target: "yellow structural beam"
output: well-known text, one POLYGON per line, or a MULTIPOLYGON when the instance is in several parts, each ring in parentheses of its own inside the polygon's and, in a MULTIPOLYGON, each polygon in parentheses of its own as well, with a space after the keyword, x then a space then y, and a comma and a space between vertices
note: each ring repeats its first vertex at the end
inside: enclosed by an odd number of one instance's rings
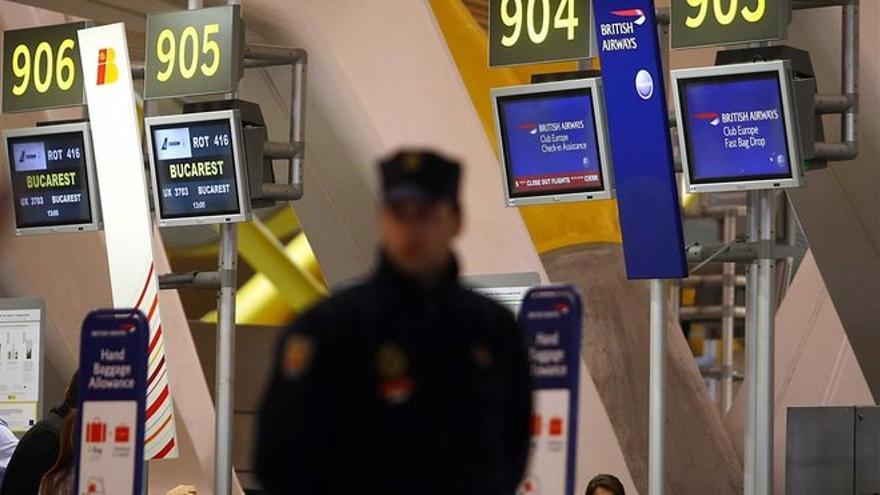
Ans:
MULTIPOLYGON (((430 0, 433 11, 486 133, 497 153, 497 146, 490 90, 497 87, 528 83, 532 74, 575 70, 575 63, 549 64, 538 67, 526 67, 490 69, 488 65, 488 43, 486 33, 460 0, 430 0)), ((542 253, 571 245, 587 243, 618 243, 622 241, 615 201, 598 201, 557 205, 522 207, 520 211, 538 252, 542 253)))
MULTIPOLYGON (((285 293, 277 288, 274 282, 264 271, 255 275, 238 289, 236 296, 236 323, 248 325, 282 325, 290 323, 297 315, 326 295, 326 290, 322 283, 317 287, 311 285, 301 290, 294 288, 292 292, 285 293)), ((282 266, 282 270, 290 270, 289 265, 296 266, 304 282, 310 279, 315 282, 323 280, 318 263, 305 235, 300 233, 283 249, 283 253, 288 261, 282 266)), ((216 322, 216 310, 203 316, 202 321, 216 322)))

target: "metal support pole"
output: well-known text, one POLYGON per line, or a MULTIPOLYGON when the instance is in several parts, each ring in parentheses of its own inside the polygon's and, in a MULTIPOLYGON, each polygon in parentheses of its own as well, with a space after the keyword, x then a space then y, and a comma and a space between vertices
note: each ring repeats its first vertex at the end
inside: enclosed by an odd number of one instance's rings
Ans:
MULTIPOLYGON (((755 475, 757 470, 756 463, 757 408, 756 380, 757 372, 757 317, 756 312, 758 303, 758 262, 754 260, 748 266, 746 297, 746 305, 747 309, 745 334, 746 348, 746 364, 745 383, 747 395, 747 414, 744 443, 744 495, 756 495, 755 475)), ((759 213, 758 192, 749 192, 747 211, 748 238, 749 242, 757 242, 758 238, 759 224, 758 211, 759 213)))
POLYGON ((650 322, 650 371, 649 442, 649 495, 663 495, 665 486, 665 376, 667 349, 666 314, 666 286, 663 280, 656 279, 651 281, 650 322))
POLYGON ((223 224, 221 228, 221 242, 219 258, 220 284, 218 303, 217 350, 216 363, 216 392, 215 396, 216 412, 215 479, 215 495, 227 495, 231 494, 232 476, 232 423, 234 380, 235 330, 235 303, 237 263, 237 224, 223 224))
MULTIPOLYGON (((722 417, 729 412, 733 401, 734 317, 736 282, 735 278, 737 266, 733 263, 723 263, 722 309, 722 336, 723 350, 721 392, 722 398, 721 407, 722 417)), ((736 237, 736 224, 737 218, 734 212, 729 212, 724 216, 723 227, 723 243, 733 242, 736 237)))
POLYGON ((773 191, 760 191, 759 196, 759 239, 765 247, 758 264, 757 346, 756 365, 756 440, 756 495, 771 495, 773 486, 773 460, 774 388, 774 325, 775 309, 774 298, 775 262, 773 250, 775 246, 775 204, 773 191))
POLYGON ((842 10, 842 50, 843 48, 841 75, 842 93, 853 102, 853 105, 844 112, 841 124, 841 139, 851 151, 854 159, 858 154, 858 128, 857 123, 859 104, 859 38, 860 34, 859 27, 859 12, 860 0, 844 0, 842 10))

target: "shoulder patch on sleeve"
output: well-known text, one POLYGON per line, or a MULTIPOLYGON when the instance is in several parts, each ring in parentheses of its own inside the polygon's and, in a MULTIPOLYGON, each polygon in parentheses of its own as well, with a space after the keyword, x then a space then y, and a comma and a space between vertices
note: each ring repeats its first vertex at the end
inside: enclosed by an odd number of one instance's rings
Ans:
POLYGON ((288 379, 295 379, 300 378, 307 373, 311 364, 314 348, 314 344, 311 338, 301 335, 292 335, 286 339, 281 362, 281 372, 284 377, 288 379))

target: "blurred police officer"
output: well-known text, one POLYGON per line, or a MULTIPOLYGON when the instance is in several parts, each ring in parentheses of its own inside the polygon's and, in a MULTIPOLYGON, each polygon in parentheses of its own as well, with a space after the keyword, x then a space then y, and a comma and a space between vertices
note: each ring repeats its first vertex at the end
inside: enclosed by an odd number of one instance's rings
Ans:
POLYGON ((450 245, 463 227, 458 196, 460 165, 431 152, 401 152, 381 162, 383 201, 381 212, 382 249, 377 270, 367 282, 341 292, 302 315, 280 341, 275 372, 261 410, 256 466, 263 486, 272 493, 357 495, 434 494, 513 495, 523 474, 529 450, 530 388, 526 354, 513 315, 503 307, 458 285, 458 267, 450 245))

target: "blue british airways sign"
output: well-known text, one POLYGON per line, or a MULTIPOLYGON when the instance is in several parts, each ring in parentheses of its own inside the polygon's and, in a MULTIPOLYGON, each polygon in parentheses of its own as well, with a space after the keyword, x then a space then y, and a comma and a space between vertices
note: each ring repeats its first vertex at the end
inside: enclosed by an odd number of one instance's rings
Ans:
POLYGON ((680 208, 674 168, 674 157, 668 123, 668 112, 653 0, 594 0, 593 4, 606 103, 609 132, 627 271, 628 279, 660 279, 683 278, 688 275, 680 208))

